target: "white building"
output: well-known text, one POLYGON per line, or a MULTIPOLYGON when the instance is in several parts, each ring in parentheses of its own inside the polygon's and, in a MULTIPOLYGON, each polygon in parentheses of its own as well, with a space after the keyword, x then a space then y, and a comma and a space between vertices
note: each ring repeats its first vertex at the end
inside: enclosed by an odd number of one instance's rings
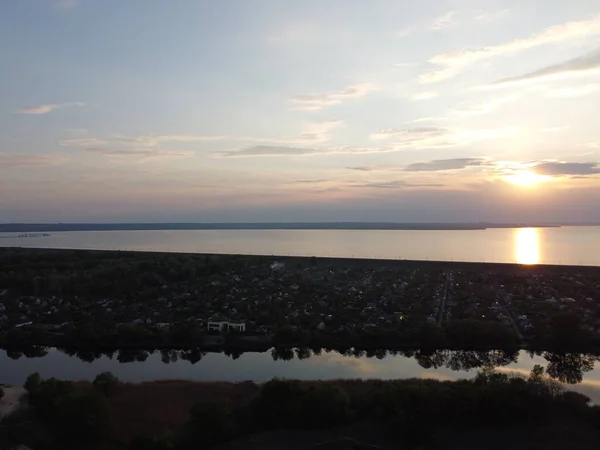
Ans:
POLYGON ((246 331, 246 323, 240 322, 216 321, 218 322, 208 322, 207 327, 208 331, 214 331, 225 332, 229 331, 244 332, 246 331))

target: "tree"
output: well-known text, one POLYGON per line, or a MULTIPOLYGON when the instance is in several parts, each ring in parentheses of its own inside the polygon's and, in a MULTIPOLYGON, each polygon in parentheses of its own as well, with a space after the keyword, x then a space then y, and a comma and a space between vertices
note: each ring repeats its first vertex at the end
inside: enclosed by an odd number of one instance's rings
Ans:
POLYGON ((5 393, 1 385, 0 388, 0 399, 2 399, 4 397, 5 393))
POLYGON ((24 387, 28 392, 30 395, 33 393, 35 394, 40 388, 41 382, 42 380, 40 375, 38 372, 34 372, 28 376, 24 385, 24 387))
POLYGON ((108 396, 110 392, 114 391, 115 387, 119 384, 119 379, 110 372, 104 372, 97 375, 93 381, 93 387, 100 391, 106 396, 108 396))
POLYGON ((543 381, 544 369, 542 365, 536 364, 532 369, 530 373, 529 380, 530 382, 535 383, 540 383, 543 381))
POLYGON ((194 405, 190 410, 190 418, 184 429, 184 443, 185 447, 194 448, 210 448, 220 443, 231 439, 234 435, 234 429, 232 417, 230 410, 220 404, 201 402, 194 405))

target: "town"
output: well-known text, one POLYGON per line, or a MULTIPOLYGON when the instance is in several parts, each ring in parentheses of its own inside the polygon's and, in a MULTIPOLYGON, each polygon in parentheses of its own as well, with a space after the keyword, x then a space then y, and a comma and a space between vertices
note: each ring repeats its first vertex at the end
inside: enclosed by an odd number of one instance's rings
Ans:
POLYGON ((346 347, 359 341, 363 344, 388 347, 496 347, 504 345, 533 345, 559 322, 565 340, 569 325, 586 334, 585 351, 594 348, 600 330, 600 269, 591 267, 527 266, 512 265, 246 256, 177 254, 0 248, 0 342, 9 346, 18 342, 43 345, 55 343, 81 345, 111 342, 108 336, 121 336, 114 344, 184 347, 235 339, 239 342, 282 345, 319 339, 346 347))

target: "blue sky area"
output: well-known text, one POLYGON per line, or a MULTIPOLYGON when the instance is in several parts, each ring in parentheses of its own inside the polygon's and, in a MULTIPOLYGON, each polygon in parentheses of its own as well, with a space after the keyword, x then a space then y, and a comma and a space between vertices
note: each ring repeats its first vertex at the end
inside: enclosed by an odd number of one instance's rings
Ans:
POLYGON ((424 0, 420 2, 328 0, 293 2, 274 0, 101 0, 12 0, 0 2, 0 53, 2 57, 0 101, 0 222, 31 221, 362 221, 600 221, 600 4, 597 0, 463 1, 424 0))

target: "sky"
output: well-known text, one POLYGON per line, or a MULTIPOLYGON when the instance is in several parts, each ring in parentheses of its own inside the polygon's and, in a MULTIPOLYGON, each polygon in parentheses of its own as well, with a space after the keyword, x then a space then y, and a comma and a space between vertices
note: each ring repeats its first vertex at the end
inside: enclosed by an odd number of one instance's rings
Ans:
POLYGON ((419 2, 339 0, 305 0, 299 3, 276 0, 5 0, 0 3, 0 222, 254 222, 295 221, 496 222, 533 221, 600 222, 600 2, 596 0, 423 0, 419 2))

